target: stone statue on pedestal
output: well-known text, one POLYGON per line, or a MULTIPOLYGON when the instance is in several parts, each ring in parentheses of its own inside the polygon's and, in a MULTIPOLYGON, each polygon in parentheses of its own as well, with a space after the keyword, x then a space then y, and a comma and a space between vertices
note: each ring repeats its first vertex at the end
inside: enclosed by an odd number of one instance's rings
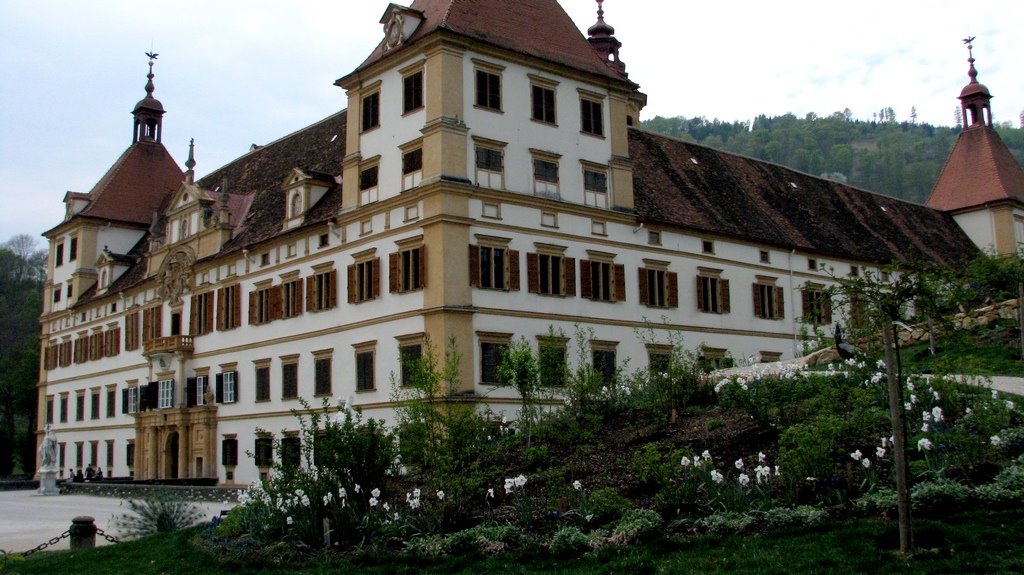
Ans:
POLYGON ((39 472, 40 480, 40 485, 38 493, 42 495, 55 495, 59 494, 59 490, 56 485, 56 475, 58 470, 57 451, 57 444, 56 437, 49 424, 45 425, 45 433, 39 448, 40 464, 39 472))

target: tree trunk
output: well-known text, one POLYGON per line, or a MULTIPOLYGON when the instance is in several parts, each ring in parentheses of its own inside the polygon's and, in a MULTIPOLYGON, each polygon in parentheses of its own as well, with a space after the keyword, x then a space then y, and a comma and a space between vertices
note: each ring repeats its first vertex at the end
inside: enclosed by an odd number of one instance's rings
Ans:
POLYGON ((895 465, 898 501, 900 544, 901 553, 907 554, 913 551, 909 482, 906 449, 906 441, 907 437, 901 383, 895 372, 895 354, 893 346, 896 335, 894 326, 888 322, 882 330, 887 376, 890 413, 892 422, 893 446, 893 457, 895 465))
POLYGON ((929 337, 929 349, 931 357, 936 355, 935 332, 935 323, 933 318, 930 313, 927 316, 928 329, 929 337))

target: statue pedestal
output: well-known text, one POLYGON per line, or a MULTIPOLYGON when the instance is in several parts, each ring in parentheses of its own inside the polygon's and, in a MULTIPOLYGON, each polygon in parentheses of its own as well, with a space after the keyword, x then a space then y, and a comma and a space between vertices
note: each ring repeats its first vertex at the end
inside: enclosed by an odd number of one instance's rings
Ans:
POLYGON ((40 495, 59 495, 60 491, 56 482, 56 470, 47 470, 45 471, 40 471, 40 486, 37 492, 40 495))

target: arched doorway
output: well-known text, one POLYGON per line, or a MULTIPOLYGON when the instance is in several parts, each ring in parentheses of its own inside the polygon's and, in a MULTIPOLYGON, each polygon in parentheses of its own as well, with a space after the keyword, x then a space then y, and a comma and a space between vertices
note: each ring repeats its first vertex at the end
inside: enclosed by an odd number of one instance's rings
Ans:
POLYGON ((171 432, 168 435, 164 452, 164 478, 173 479, 178 478, 179 468, 178 470, 179 450, 179 434, 176 432, 171 432))

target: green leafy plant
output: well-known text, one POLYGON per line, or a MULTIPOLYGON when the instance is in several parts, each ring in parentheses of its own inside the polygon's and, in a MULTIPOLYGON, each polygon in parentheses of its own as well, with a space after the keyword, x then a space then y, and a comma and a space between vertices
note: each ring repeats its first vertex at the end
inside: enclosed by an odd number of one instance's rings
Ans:
POLYGON ((203 512, 196 504, 166 495, 160 495, 137 499, 131 499, 126 502, 128 512, 121 515, 114 520, 120 534, 127 538, 137 538, 159 533, 168 533, 189 527, 198 523, 203 519, 203 512))

